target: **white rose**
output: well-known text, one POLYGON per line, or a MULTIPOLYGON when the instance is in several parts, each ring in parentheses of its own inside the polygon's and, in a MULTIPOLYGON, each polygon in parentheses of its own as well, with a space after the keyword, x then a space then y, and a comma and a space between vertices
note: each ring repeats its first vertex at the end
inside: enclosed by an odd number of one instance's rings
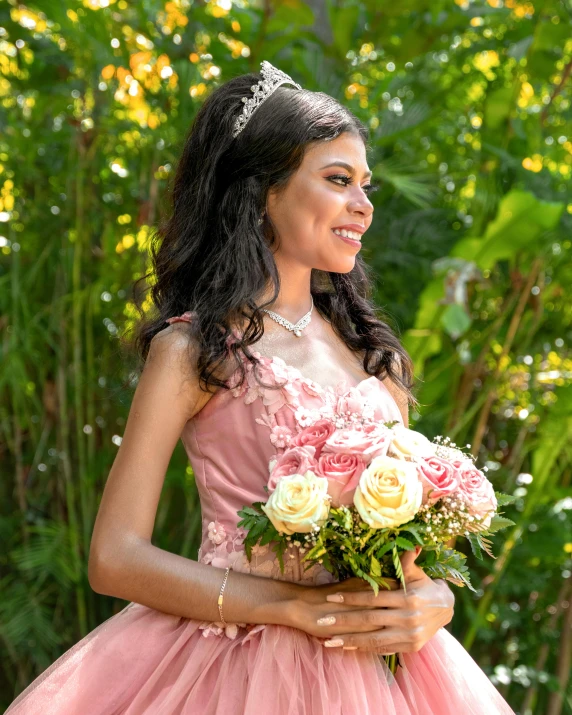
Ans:
POLYGON ((391 429, 391 435, 392 439, 387 452, 388 456, 403 460, 412 460, 416 457, 427 458, 436 454, 436 445, 419 432, 408 428, 403 425, 397 424, 391 429))
POLYGON ((317 477, 312 471, 307 471, 304 475, 296 474, 280 477, 266 504, 262 508, 278 532, 287 534, 311 532, 315 525, 321 526, 328 518, 330 506, 330 499, 328 495, 328 482, 327 478, 317 477))
POLYGON ((417 467, 414 463, 385 456, 380 456, 373 459, 369 466, 362 474, 354 496, 354 504, 363 520, 373 528, 393 528, 405 523, 412 519, 418 511, 421 504, 423 492, 423 486, 418 476, 417 467))

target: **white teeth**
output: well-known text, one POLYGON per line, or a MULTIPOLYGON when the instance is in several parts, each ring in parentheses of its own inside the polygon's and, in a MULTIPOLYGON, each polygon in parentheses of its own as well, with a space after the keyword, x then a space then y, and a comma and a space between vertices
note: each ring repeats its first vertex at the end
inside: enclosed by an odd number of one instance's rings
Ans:
POLYGON ((356 240, 361 241, 361 236, 359 233, 342 229, 332 229, 336 234, 356 240))

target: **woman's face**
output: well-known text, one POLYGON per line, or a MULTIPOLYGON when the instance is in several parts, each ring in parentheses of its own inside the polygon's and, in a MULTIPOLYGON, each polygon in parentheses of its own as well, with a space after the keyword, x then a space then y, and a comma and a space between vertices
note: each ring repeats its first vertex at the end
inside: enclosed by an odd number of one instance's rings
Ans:
POLYGON ((269 191, 267 211, 278 235, 276 257, 290 265, 298 264, 305 267, 346 274, 354 267, 356 255, 361 247, 359 239, 372 223, 373 206, 367 195, 370 182, 370 171, 367 165, 365 146, 361 137, 345 132, 333 141, 317 143, 307 150, 300 168, 291 178, 285 190, 279 196, 269 191), (344 237, 334 232, 339 226, 355 232, 353 237, 344 237))

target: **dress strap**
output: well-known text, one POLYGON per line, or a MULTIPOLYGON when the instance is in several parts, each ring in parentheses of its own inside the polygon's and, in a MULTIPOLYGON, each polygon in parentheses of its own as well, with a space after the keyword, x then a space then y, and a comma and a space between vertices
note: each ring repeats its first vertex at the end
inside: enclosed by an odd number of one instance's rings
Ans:
MULTIPOLYGON (((196 311, 187 311, 179 316, 173 316, 169 318, 164 321, 170 324, 177 322, 185 322, 192 323, 197 316, 196 311)), ((230 345, 237 341, 241 338, 239 331, 235 330, 227 337, 226 344, 227 348, 230 348, 230 345)))
POLYGON ((196 311, 187 311, 179 316, 174 316, 169 318, 164 321, 170 324, 177 322, 192 322, 196 315, 196 311))

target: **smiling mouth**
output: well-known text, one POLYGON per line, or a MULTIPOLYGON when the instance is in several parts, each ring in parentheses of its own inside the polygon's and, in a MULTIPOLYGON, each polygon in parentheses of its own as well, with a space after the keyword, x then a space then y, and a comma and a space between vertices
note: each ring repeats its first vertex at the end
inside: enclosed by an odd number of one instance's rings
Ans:
POLYGON ((352 240, 356 241, 361 242, 362 235, 357 232, 349 230, 343 229, 331 229, 335 234, 339 236, 349 238, 352 240))

